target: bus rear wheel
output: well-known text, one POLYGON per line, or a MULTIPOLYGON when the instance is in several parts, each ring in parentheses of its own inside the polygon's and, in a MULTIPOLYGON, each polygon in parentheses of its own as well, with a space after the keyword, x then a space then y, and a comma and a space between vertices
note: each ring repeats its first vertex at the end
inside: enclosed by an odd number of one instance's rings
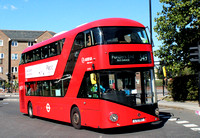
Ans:
POLYGON ((33 103, 29 102, 28 107, 28 114, 30 118, 33 118, 33 113, 32 104, 33 103))
POLYGON ((71 122, 74 128, 79 129, 81 128, 81 119, 80 112, 78 108, 79 107, 74 107, 71 112, 71 116, 70 114, 71 118, 71 122))

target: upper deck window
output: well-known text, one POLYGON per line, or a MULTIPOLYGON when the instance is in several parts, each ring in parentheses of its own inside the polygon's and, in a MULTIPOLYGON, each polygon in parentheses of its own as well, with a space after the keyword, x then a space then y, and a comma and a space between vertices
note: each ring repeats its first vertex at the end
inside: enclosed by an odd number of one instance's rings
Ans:
POLYGON ((23 64, 39 60, 44 59, 51 57, 56 56, 61 54, 61 51, 63 47, 65 39, 62 39, 44 46, 22 54, 21 56, 20 63, 21 64, 23 64))
POLYGON ((99 27, 101 28, 96 28, 92 29, 92 30, 94 37, 94 45, 105 44, 148 44, 149 42, 147 35, 144 28, 128 27, 99 27))
POLYGON ((103 33, 104 39, 104 44, 144 44, 149 43, 145 30, 142 28, 125 27, 105 27, 101 28, 103 33))

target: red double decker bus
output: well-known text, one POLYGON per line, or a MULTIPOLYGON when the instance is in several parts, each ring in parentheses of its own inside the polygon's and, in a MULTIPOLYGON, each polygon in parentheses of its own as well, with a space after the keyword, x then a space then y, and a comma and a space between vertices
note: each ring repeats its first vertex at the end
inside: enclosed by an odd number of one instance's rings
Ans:
POLYGON ((141 24, 133 20, 120 18, 108 18, 91 22, 64 33, 25 49, 22 54, 19 69, 19 80, 20 112, 27 114, 31 117, 37 116, 71 123, 76 128, 83 126, 87 126, 95 128, 110 128, 126 126, 157 121, 159 120, 158 115, 159 114, 154 80, 154 64, 152 48, 145 31, 145 27, 141 24))

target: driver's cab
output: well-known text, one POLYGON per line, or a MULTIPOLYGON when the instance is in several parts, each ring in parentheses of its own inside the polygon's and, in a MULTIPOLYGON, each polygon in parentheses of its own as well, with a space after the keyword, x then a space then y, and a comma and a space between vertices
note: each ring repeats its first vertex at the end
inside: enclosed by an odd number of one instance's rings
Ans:
POLYGON ((102 99, 122 104, 129 106, 134 106, 138 105, 155 103, 154 96, 153 98, 154 92, 152 87, 154 87, 152 83, 153 79, 151 73, 152 73, 151 68, 145 69, 143 68, 139 70, 132 69, 116 70, 105 70, 93 72, 86 72, 83 80, 78 94, 78 98, 81 98, 102 99))

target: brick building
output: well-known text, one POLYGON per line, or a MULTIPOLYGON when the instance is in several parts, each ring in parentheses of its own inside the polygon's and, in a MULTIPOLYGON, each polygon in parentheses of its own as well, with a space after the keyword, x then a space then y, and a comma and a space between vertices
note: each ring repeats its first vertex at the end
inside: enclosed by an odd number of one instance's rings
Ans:
POLYGON ((15 76, 13 81, 18 80, 18 66, 19 64, 22 51, 26 48, 33 45, 33 44, 41 42, 52 37, 56 33, 49 31, 30 31, 12 30, 0 30, 0 86, 1 88, 2 81, 8 81, 8 77, 7 77, 6 73, 8 73, 8 59, 9 41, 11 45, 11 76, 15 76))

